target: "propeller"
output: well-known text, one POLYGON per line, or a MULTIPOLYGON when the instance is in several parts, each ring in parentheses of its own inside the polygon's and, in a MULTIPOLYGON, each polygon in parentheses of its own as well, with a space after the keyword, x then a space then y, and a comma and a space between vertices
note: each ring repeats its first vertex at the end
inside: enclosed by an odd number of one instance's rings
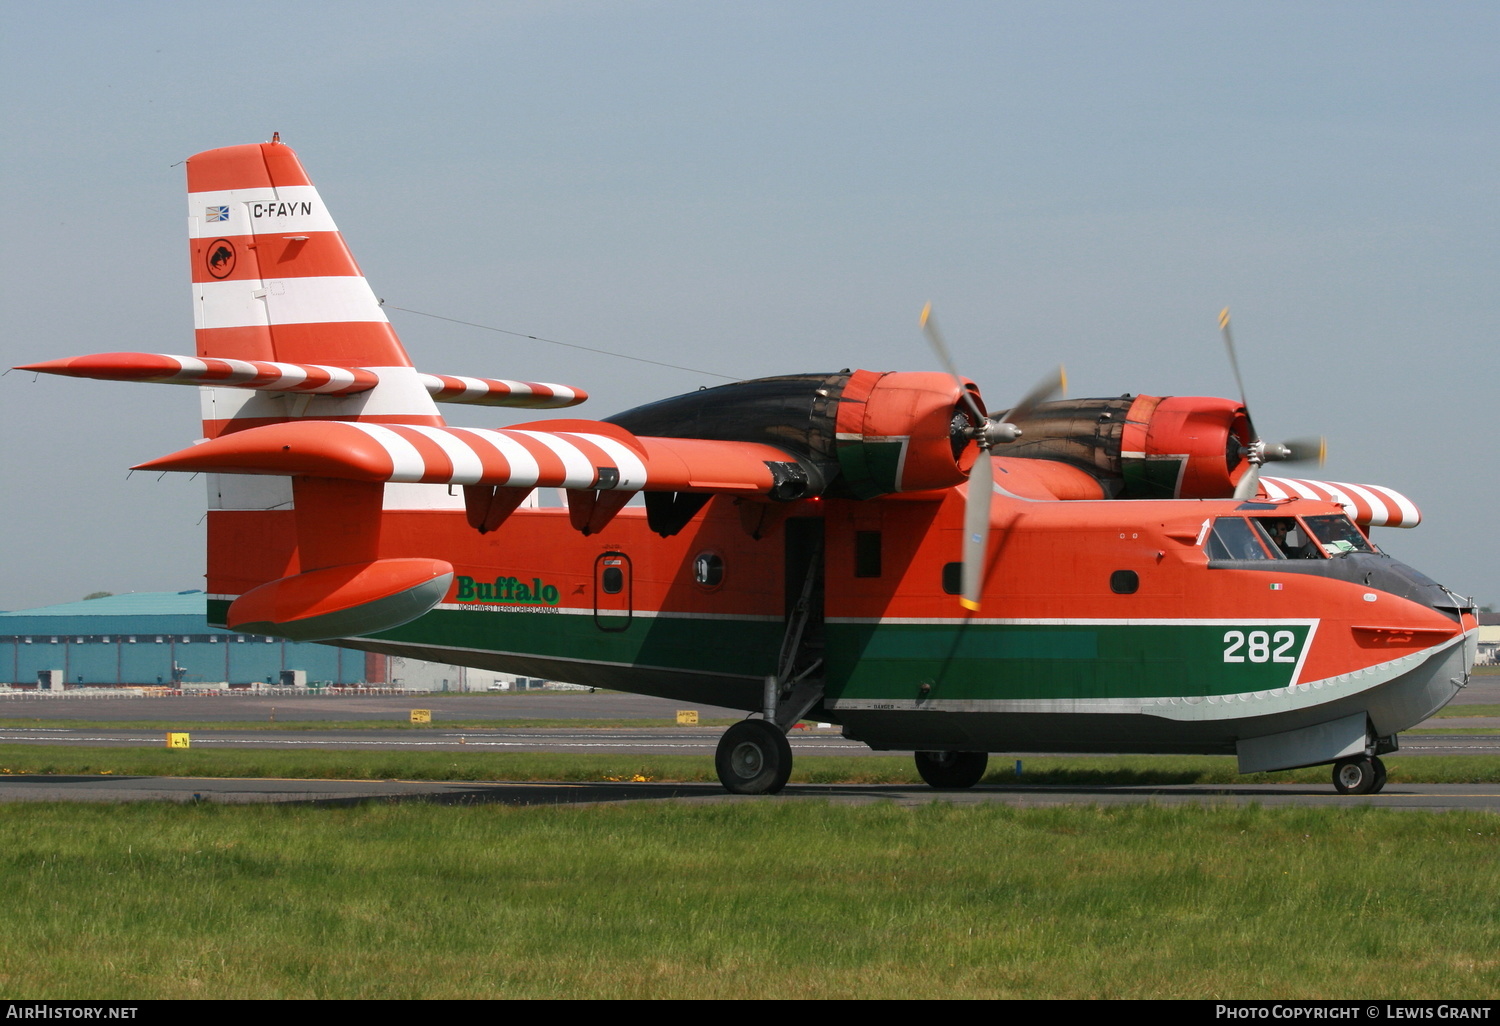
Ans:
POLYGON ((959 432, 976 443, 981 450, 970 472, 965 506, 960 601, 969 610, 978 611, 982 591, 993 495, 993 466, 989 457, 992 446, 1015 441, 1024 433, 1015 421, 1023 421, 1035 407, 1066 389, 1066 375, 1062 366, 1039 382, 1014 406, 1001 417, 986 416, 958 371, 932 315, 932 305, 924 305, 920 320, 921 326, 938 360, 955 381, 971 415, 969 424, 959 432))
POLYGON ((1251 417, 1232 337, 1230 311, 1226 306, 1219 315, 1219 325, 1246 415, 1248 429, 1252 440, 1249 445, 1242 447, 1242 453, 1250 465, 1237 484, 1233 497, 1241 501, 1253 499, 1258 492, 1261 467, 1266 462, 1314 462, 1321 467, 1326 459, 1326 437, 1293 439, 1283 443, 1265 443, 1255 428, 1251 417))

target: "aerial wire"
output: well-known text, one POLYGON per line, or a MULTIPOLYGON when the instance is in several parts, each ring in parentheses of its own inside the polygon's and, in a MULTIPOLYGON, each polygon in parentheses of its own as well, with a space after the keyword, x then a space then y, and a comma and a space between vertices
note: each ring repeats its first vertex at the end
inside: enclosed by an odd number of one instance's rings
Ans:
POLYGON ((379 304, 385 308, 489 331, 626 360, 718 378, 728 381, 738 381, 742 378, 691 367, 658 361, 509 330, 427 312, 397 306, 380 299, 379 304))

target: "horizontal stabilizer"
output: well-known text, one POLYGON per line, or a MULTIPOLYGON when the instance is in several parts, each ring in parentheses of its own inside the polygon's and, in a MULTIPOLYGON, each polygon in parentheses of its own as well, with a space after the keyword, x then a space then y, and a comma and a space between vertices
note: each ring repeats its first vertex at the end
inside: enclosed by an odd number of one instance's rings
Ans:
POLYGON ((1335 502, 1340 505, 1355 522, 1364 527, 1390 527, 1413 528, 1421 522, 1422 514, 1410 499, 1393 489, 1381 486, 1262 476, 1259 483, 1261 496, 1271 499, 1304 498, 1335 502))
MULTIPOLYGON (((347 395, 371 390, 381 381, 377 371, 365 368, 147 353, 117 352, 67 358, 21 366, 14 369, 74 377, 124 381, 245 388, 263 391, 347 395)), ((559 384, 449 375, 418 374, 419 381, 433 399, 442 402, 534 409, 571 407, 588 399, 586 391, 559 384)))
POLYGON ((691 491, 770 495, 781 500, 803 496, 787 492, 787 477, 796 474, 795 458, 781 450, 762 443, 638 437, 613 424, 577 420, 557 422, 553 430, 459 428, 322 421, 273 424, 224 435, 134 468, 144 470, 308 476, 362 481, 637 491, 691 491))
POLYGON ((453 578, 453 566, 440 560, 418 558, 390 559, 319 569, 263 584, 233 601, 228 612, 228 627, 238 631, 283 637, 298 641, 314 641, 366 635, 397 627, 425 614, 445 596, 453 578))
POLYGON ((448 375, 419 374, 419 378, 429 393, 438 402, 504 407, 545 409, 571 407, 584 402, 588 397, 584 390, 559 384, 448 375))
POLYGON ((331 366, 145 353, 117 352, 67 358, 21 366, 14 369, 74 377, 123 381, 235 387, 262 390, 344 395, 366 391, 378 385, 379 377, 369 370, 331 366))

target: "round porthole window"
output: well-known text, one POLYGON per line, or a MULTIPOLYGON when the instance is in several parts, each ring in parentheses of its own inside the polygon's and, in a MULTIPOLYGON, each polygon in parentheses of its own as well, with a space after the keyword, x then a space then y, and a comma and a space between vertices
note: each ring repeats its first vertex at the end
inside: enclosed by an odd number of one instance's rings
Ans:
POLYGON ((723 559, 717 554, 710 552, 699 553, 693 563, 695 583, 706 588, 716 588, 722 583, 724 571, 723 559))

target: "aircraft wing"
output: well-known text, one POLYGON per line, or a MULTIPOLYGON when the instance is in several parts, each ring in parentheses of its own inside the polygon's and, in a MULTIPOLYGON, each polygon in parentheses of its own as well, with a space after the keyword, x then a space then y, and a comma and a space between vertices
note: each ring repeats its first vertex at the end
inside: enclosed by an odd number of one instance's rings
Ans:
POLYGON ((1421 522, 1421 512, 1411 500, 1399 492, 1383 486, 1261 476, 1260 493, 1264 498, 1279 499, 1300 497, 1335 502, 1342 506, 1354 521, 1364 527, 1414 527, 1421 522))
POLYGON ((589 421, 563 421, 506 429, 421 426, 364 422, 306 421, 267 425, 226 434, 139 466, 134 469, 318 477, 364 481, 496 486, 508 488, 556 487, 579 490, 769 494, 796 472, 796 459, 782 450, 762 443, 638 437, 612 424, 589 421))

